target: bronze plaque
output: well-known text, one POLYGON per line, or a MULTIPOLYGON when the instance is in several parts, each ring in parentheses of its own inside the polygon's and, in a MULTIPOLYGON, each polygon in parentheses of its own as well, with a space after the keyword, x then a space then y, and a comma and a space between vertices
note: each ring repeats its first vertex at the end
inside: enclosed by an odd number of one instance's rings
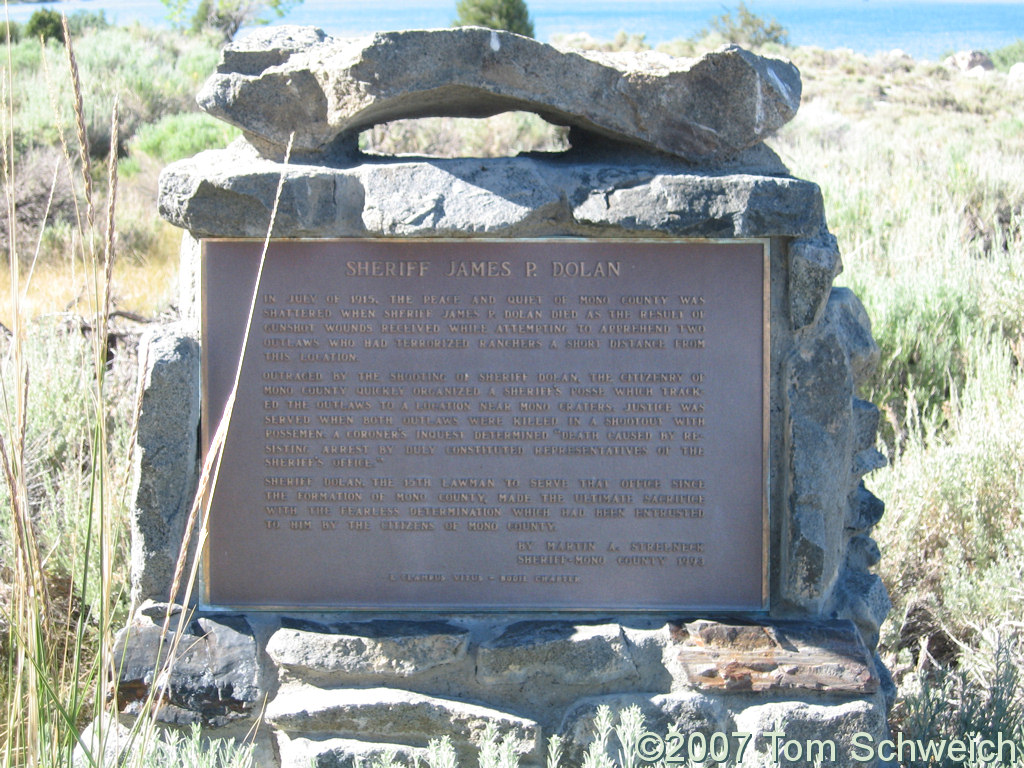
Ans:
MULTIPOLYGON (((768 242, 568 240, 353 240, 272 242, 266 259, 212 507, 205 559, 207 602, 215 606, 412 610, 760 610, 766 607, 768 242)), ((203 248, 204 419, 207 442, 232 386, 263 245, 256 241, 206 241, 203 248)))

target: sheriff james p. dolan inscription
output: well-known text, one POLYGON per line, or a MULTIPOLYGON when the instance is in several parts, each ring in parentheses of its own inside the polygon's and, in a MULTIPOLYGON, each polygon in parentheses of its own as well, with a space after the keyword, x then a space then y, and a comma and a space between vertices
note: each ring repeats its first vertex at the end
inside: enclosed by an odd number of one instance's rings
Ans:
MULTIPOLYGON (((208 602, 215 605, 464 610, 711 609, 756 610, 766 608, 766 442, 767 244, 763 241, 334 241, 272 242, 268 254, 212 509, 206 564, 208 602)), ((214 241, 205 244, 203 297, 207 432, 219 417, 233 378, 262 247, 257 241, 214 241)))

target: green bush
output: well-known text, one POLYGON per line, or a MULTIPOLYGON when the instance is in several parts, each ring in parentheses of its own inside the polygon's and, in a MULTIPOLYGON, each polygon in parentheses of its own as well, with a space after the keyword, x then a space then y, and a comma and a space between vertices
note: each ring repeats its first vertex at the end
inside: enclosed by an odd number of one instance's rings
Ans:
POLYGON ((460 0, 457 4, 457 18, 453 26, 479 26, 508 31, 529 37, 534 37, 534 27, 524 0, 460 0))
POLYGON ((7 22, 5 30, 1 33, 3 36, 3 42, 9 40, 12 44, 20 41, 22 33, 21 26, 16 22, 7 22))
POLYGON ((1014 42, 995 51, 991 55, 992 60, 998 70, 1008 71, 1015 63, 1024 62, 1024 39, 1019 39, 1014 42))
POLYGON ((43 8, 33 12, 26 25, 25 30, 26 36, 33 39, 54 40, 64 41, 64 35, 61 14, 54 10, 47 8, 43 8))
POLYGON ((186 157, 190 157, 203 150, 224 147, 240 135, 240 130, 205 114, 199 113, 182 113, 167 116, 152 124, 143 125, 139 130, 131 146, 132 153, 140 151, 164 164, 186 157))
MULTIPOLYGON (((23 35, 35 41, 41 37, 45 40, 55 40, 63 42, 64 38, 61 13, 48 7, 34 11, 23 31, 17 23, 11 22, 10 42, 19 42, 23 35)), ((95 12, 87 11, 77 11, 67 16, 69 30, 75 39, 88 30, 103 30, 111 26, 103 10, 95 12)))
POLYGON ((76 38, 88 30, 101 30, 108 29, 111 25, 107 19, 104 11, 100 10, 95 12, 87 11, 76 11, 68 16, 68 25, 73 37, 76 38))

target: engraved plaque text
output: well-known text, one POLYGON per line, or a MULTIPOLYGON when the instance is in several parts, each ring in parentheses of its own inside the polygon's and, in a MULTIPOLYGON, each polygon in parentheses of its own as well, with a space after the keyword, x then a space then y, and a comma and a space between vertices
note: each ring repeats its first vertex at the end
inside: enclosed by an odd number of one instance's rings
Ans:
MULTIPOLYGON (((454 610, 758 610, 766 607, 767 251, 766 242, 362 240, 272 243, 266 260, 212 508, 205 562, 208 603, 222 606, 454 610)), ((263 243, 251 241, 207 241, 204 245, 204 429, 207 442, 233 382, 263 243)))

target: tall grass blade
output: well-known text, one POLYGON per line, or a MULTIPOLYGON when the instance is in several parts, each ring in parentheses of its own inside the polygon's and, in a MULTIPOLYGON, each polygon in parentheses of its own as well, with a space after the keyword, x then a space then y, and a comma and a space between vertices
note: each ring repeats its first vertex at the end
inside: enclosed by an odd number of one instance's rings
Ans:
MULTIPOLYGON (((198 579, 201 558, 208 532, 210 501, 218 480, 223 450, 242 373, 242 357, 240 356, 222 416, 212 438, 203 464, 196 494, 185 528, 185 534, 175 569, 162 631, 164 639, 170 630, 173 606, 179 599, 182 606, 189 606, 192 602, 192 594, 198 579), (182 589, 185 568, 190 558, 192 533, 198 527, 196 543, 187 578, 182 589)), ((266 259, 279 208, 285 180, 285 171, 290 163, 294 139, 294 131, 289 137, 266 236, 264 242, 249 307, 241 348, 245 350, 250 336, 266 259)), ((154 677, 155 706, 151 710, 154 724, 167 697, 173 667, 181 639, 192 614, 187 609, 180 612, 177 628, 164 659, 158 652, 158 658, 163 658, 160 671, 154 677)))

